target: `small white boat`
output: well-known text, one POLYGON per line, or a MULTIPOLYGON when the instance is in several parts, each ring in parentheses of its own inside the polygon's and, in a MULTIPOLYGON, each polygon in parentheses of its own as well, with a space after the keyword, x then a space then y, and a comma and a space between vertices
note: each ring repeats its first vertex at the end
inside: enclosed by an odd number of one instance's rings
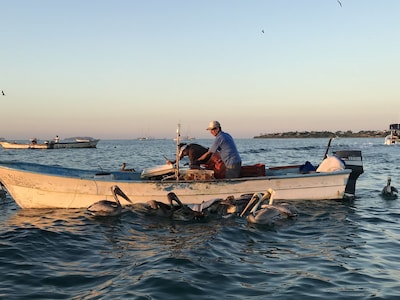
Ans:
POLYGON ((0 145, 5 149, 53 149, 76 148, 96 148, 99 141, 99 139, 93 139, 89 140, 81 140, 60 142, 50 141, 45 141, 41 143, 34 142, 26 143, 21 143, 4 141, 0 141, 0 145))
POLYGON ((5 149, 48 149, 48 144, 46 143, 20 143, 16 142, 0 141, 0 145, 5 149))
MULTIPOLYGON (((192 137, 188 135, 182 137, 181 136, 180 141, 189 141, 196 140, 196 138, 194 137, 192 137)), ((172 139, 175 141, 177 141, 177 138, 172 139)))
POLYGON ((99 139, 86 139, 82 140, 76 139, 75 141, 55 142, 51 141, 50 143, 49 141, 49 145, 48 149, 62 149, 69 148, 67 149, 74 148, 96 148, 99 141, 99 139))
POLYGON ((399 143, 400 129, 400 124, 396 123, 394 124, 390 124, 389 128, 390 132, 390 134, 385 137, 384 144, 387 145, 394 145, 399 143))
MULTIPOLYGON (((145 203, 150 200, 165 199, 166 195, 171 192, 176 193, 184 204, 200 204, 204 201, 217 198, 225 198, 229 196, 238 197, 245 194, 251 194, 271 188, 275 191, 274 200, 316 200, 354 198, 356 180, 363 171, 361 151, 337 151, 336 155, 340 156, 346 163, 346 169, 332 171, 310 172, 304 170, 301 165, 284 166, 265 169, 264 165, 256 164, 256 177, 251 177, 248 165, 246 177, 231 179, 215 179, 210 176, 210 170, 186 170, 167 167, 164 174, 160 174, 160 168, 147 170, 148 174, 157 175, 152 177, 143 176, 142 172, 133 172, 93 170, 83 170, 23 162, 0 162, 0 179, 11 196, 21 208, 86 208, 95 202, 114 198, 110 188, 115 185, 119 186, 133 203, 145 203), (260 166, 264 166, 265 174, 258 175, 260 166)), ((121 206, 130 204, 122 199, 121 206)))

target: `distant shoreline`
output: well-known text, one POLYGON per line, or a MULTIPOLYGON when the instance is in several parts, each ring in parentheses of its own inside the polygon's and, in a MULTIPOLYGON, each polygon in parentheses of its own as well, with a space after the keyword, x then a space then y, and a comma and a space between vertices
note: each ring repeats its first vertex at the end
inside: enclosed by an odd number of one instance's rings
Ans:
POLYGON ((277 133, 266 133, 257 136, 252 137, 256 139, 263 138, 352 138, 356 137, 361 138, 383 138, 390 134, 390 131, 381 131, 365 130, 357 132, 347 131, 339 131, 335 132, 325 131, 303 131, 301 132, 297 131, 277 133))
MULTIPOLYGON (((253 139, 261 139, 278 138, 282 139, 289 138, 384 138, 391 133, 387 130, 380 131, 376 130, 364 130, 359 132, 345 131, 339 131, 335 132, 325 131, 295 131, 275 133, 267 133, 261 134, 257 136, 253 136, 253 139)), ((144 139, 140 138, 126 138, 116 139, 117 140, 131 140, 133 139, 149 141, 154 140, 169 140, 169 138, 157 138, 153 137, 144 139)), ((104 138, 101 140, 116 140, 114 139, 104 138)), ((6 141, 6 139, 0 136, 0 140, 6 141)), ((75 139, 75 137, 71 137, 64 140, 71 139, 75 139)), ((25 140, 23 139, 11 139, 14 140, 25 140)))

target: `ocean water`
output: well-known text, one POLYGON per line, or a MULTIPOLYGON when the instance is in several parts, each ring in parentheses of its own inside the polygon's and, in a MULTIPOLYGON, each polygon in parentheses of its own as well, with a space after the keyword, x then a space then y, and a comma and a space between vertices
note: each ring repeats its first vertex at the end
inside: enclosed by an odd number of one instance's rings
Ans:
MULTIPOLYGON (((238 218, 197 222, 177 222, 155 217, 146 217, 130 212, 116 218, 92 219, 81 210, 21 210, 8 195, 0 199, 0 299, 324 299, 400 299, 400 200, 385 200, 379 195, 389 175, 392 179, 392 186, 400 187, 399 166, 400 146, 385 146, 382 139, 337 139, 332 142, 331 149, 362 150, 364 171, 357 183, 355 201, 300 201, 292 203, 300 210, 299 218, 274 226, 249 225, 245 219, 238 218)), ((0 160, 13 160, 55 164, 70 167, 118 169, 123 161, 136 170, 164 163, 163 155, 174 158, 175 146, 173 140, 105 140, 99 142, 97 149, 22 150, 0 150, 0 160)), ((308 160, 314 164, 320 163, 327 147, 328 139, 240 139, 236 141, 245 164, 264 163, 268 166, 303 163, 308 160)), ((212 140, 197 140, 202 145, 209 146, 212 140)))

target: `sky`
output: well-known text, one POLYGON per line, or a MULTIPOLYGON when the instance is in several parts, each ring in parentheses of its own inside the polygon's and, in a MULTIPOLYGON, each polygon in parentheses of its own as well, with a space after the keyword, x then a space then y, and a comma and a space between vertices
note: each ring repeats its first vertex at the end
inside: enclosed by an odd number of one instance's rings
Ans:
POLYGON ((213 138, 205 129, 210 121, 217 120, 235 138, 251 138, 260 134, 293 131, 387 130, 390 123, 400 123, 399 99, 400 57, 400 1, 396 0, 250 0, 205 0, 201 1, 181 0, 84 0, 0 0, 0 88, 6 95, 0 95, 0 136, 7 139, 52 138, 57 134, 62 138, 74 136, 90 136, 103 139, 134 139, 139 137, 172 138, 176 136, 177 124, 181 124, 181 134, 199 138, 213 138))

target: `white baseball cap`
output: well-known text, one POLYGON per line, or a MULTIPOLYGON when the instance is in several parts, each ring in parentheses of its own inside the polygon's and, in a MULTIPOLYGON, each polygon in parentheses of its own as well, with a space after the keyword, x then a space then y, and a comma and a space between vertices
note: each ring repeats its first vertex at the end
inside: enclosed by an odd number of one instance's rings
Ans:
POLYGON ((209 124, 208 128, 205 130, 211 130, 215 128, 221 128, 221 126, 219 122, 217 121, 211 121, 209 124))

